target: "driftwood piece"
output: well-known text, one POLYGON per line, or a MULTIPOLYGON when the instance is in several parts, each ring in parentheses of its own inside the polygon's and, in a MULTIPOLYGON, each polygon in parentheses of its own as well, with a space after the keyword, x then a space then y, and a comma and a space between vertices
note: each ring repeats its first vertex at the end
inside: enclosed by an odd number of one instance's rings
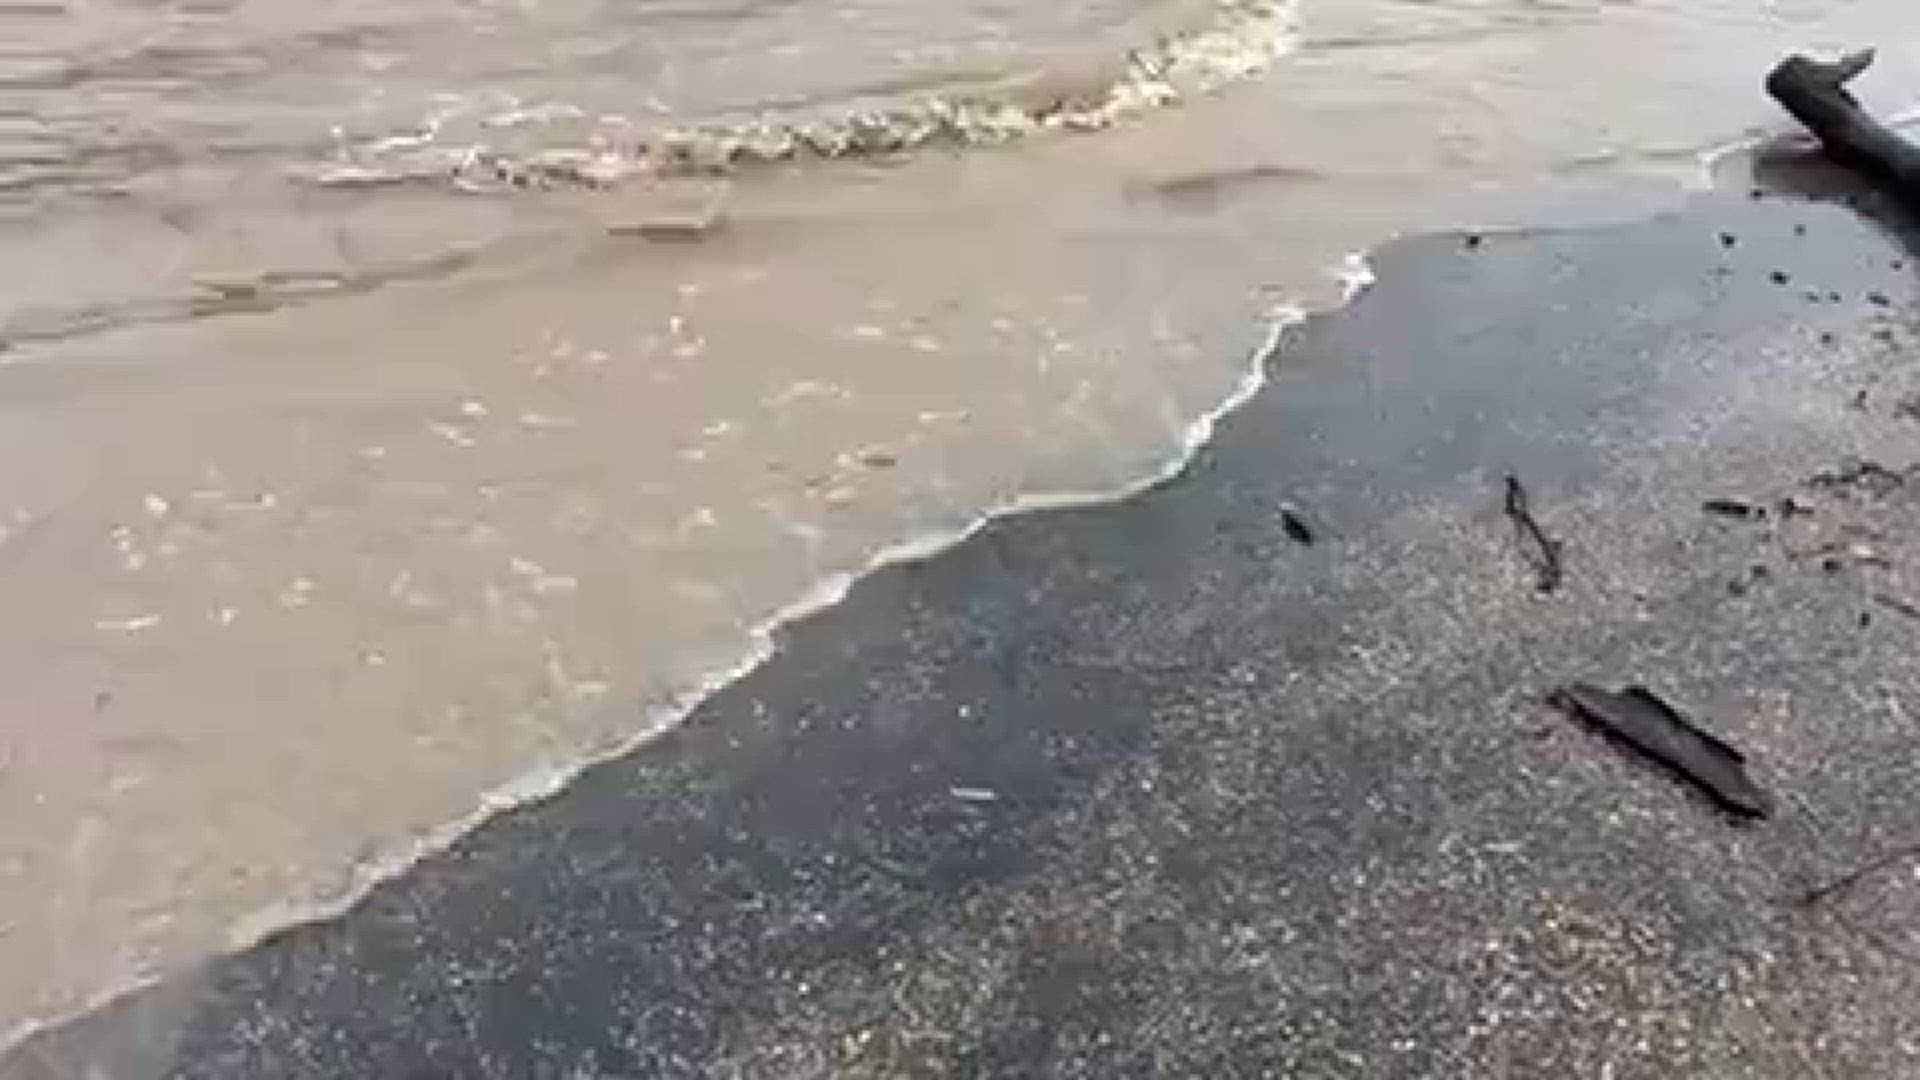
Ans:
POLYGON ((1556 691, 1551 700, 1560 708, 1659 763, 1713 797, 1715 801, 1734 813, 1756 818, 1768 815, 1772 801, 1745 773, 1745 756, 1736 748, 1694 724, 1657 695, 1643 687, 1633 685, 1618 693, 1576 682, 1556 691))
POLYGON ((1791 56, 1779 63, 1766 78, 1766 91, 1818 138, 1829 158, 1889 184, 1902 199, 1920 204, 1920 147, 1874 119, 1844 85, 1872 65, 1875 51, 1868 49, 1846 55, 1836 62, 1819 61, 1802 55, 1791 56))

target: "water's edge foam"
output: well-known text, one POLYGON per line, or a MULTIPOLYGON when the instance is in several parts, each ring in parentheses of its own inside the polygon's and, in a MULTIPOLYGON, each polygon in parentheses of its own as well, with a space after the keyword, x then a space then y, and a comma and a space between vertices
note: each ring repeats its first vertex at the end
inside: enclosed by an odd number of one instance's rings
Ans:
POLYGON ((778 653, 778 638, 785 629, 839 605, 862 579, 887 568, 927 560, 960 545, 1002 519, 1038 512, 1119 503, 1177 479, 1212 439, 1220 422, 1261 392, 1289 331, 1315 314, 1336 311, 1350 303, 1376 280, 1365 253, 1353 252, 1333 274, 1343 284, 1340 302, 1316 313, 1291 302, 1274 307, 1254 319, 1266 329, 1239 378, 1220 401, 1188 423, 1171 455, 1146 475, 1111 489, 1022 494, 984 510, 960 526, 904 539, 877 549, 861 565, 820 578, 747 632, 749 646, 739 659, 706 675, 665 704, 648 709, 631 737, 566 762, 545 764, 485 792, 472 812, 352 866, 344 882, 307 898, 273 903, 233 925, 221 951, 96 994, 74 1009, 49 1017, 25 1019, 0 1039, 0 1064, 36 1035, 58 1029, 134 995, 187 974, 212 959, 252 949, 278 933, 343 917, 377 888, 446 850, 496 816, 561 795, 575 779, 597 766, 634 754, 684 721, 710 697, 754 672, 778 653))
MULTIPOLYGON (((1002 519, 1038 512, 1118 503, 1177 479, 1212 438, 1219 423, 1265 387, 1269 368, 1290 330, 1304 322, 1311 313, 1297 305, 1284 305, 1259 317, 1267 329, 1243 371, 1225 397, 1188 423, 1171 455, 1147 475, 1110 489, 1023 494, 985 509, 958 527, 929 532, 880 547, 855 568, 827 574, 746 632, 750 643, 743 657, 706 675, 664 704, 647 709, 637 730, 625 740, 571 761, 539 767, 485 793, 473 813, 409 841, 404 847, 356 865, 349 882, 318 902, 274 905, 244 920, 230 932, 227 950, 241 952, 286 929, 340 917, 378 886, 397 877, 425 859, 441 853, 497 815, 558 796, 585 771, 635 753, 691 716, 707 699, 748 676, 777 655, 779 637, 786 629, 840 605, 862 579, 889 568, 924 561, 957 547, 1002 519)), ((1340 275, 1344 288, 1341 307, 1365 290, 1375 280, 1363 254, 1349 254, 1340 275)))

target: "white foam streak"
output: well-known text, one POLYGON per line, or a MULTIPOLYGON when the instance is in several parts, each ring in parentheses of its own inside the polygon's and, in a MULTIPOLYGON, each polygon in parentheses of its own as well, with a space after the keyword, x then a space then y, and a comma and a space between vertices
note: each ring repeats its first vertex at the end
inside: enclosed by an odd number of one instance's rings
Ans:
POLYGON ((1350 304, 1355 298, 1374 284, 1377 278, 1371 265, 1364 253, 1354 252, 1345 257, 1342 268, 1337 276, 1342 286, 1342 305, 1350 304))
MULTIPOLYGON (((407 135, 340 149, 331 159, 295 171, 321 186, 352 187, 442 179, 465 191, 510 190, 526 186, 612 187, 638 176, 719 174, 798 159, 847 159, 941 147, 1005 144, 1044 133, 1097 131, 1259 76, 1294 48, 1299 38, 1297 0, 1217 0, 1210 22, 1129 51, 1103 91, 1084 100, 1025 103, 1011 97, 933 96, 902 102, 893 107, 807 119, 774 115, 746 121, 650 126, 576 146, 555 147, 519 154, 483 144, 455 145, 409 142, 407 135)), ((525 121, 517 110, 513 125, 525 121)))

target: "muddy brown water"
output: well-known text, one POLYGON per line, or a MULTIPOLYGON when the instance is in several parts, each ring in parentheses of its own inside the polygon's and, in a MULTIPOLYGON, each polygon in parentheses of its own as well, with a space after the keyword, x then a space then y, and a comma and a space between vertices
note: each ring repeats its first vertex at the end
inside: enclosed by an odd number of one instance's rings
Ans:
POLYGON ((0 1031, 65 1013, 173 966, 332 906, 486 809, 548 791, 583 760, 628 746, 763 648, 766 622, 899 542, 942 538, 1019 499, 1117 491, 1177 459, 1200 418, 1240 388, 1273 318, 1339 301, 1350 256, 1398 231, 1489 223, 1487 193, 1674 191, 1703 181, 1706 156, 1781 128, 1757 81, 1781 51, 1878 43, 1883 56, 1862 92, 1890 113, 1920 101, 1920 13, 1892 0, 1841 3, 1306 0, 1303 6, 971 1, 552 3, 21 0, 0 17, 0 640, 0 1031))

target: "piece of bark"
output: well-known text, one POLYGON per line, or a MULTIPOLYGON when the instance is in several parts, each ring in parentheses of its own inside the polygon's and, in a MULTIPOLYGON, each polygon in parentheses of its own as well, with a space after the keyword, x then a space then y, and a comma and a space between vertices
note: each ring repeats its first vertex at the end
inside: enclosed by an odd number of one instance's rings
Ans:
POLYGON ((1771 809, 1771 800, 1745 773, 1745 757, 1738 749, 1692 723, 1657 695, 1642 686, 1630 686, 1618 694, 1584 683, 1572 683, 1555 692, 1552 699, 1556 705, 1657 762, 1703 791, 1725 808, 1743 816, 1765 817, 1771 809))
POLYGON ((1875 54, 1869 49, 1848 54, 1835 62, 1819 61, 1799 54, 1787 57, 1772 70, 1765 80, 1766 91, 1817 138, 1828 155, 1836 161, 1887 182, 1902 199, 1920 202, 1920 148, 1873 118, 1844 86, 1871 65, 1875 54))

